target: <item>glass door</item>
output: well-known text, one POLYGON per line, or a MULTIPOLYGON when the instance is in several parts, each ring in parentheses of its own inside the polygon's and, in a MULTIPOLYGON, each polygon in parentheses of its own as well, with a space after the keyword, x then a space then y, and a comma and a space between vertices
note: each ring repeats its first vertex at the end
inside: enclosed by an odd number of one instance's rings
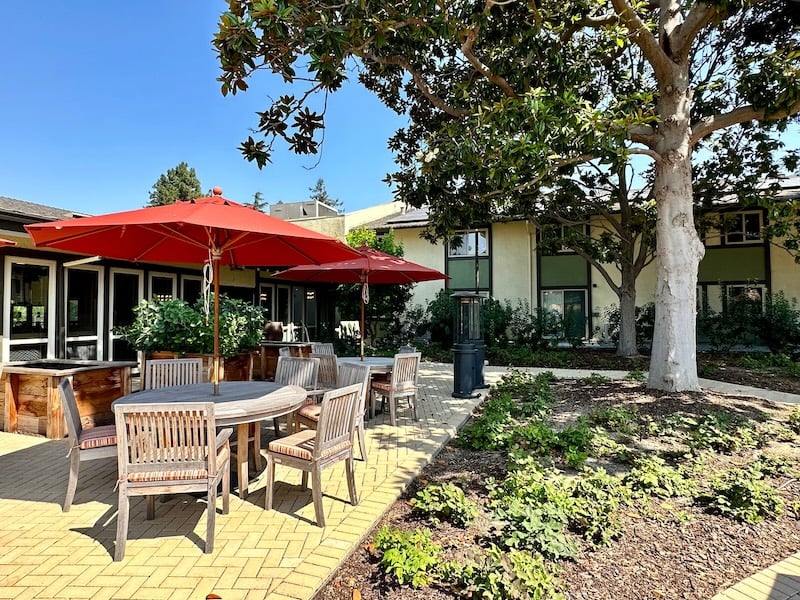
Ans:
POLYGON ((103 340, 100 317, 103 313, 103 304, 104 292, 102 267, 65 268, 66 303, 65 312, 66 349, 65 353, 66 359, 97 360, 103 357, 103 340))
POLYGON ((134 319, 133 309, 143 300, 143 273, 139 271, 118 269, 111 269, 110 296, 109 300, 111 308, 109 324, 110 360, 138 360, 138 353, 132 348, 128 342, 122 339, 114 331, 119 327, 131 324, 134 319))

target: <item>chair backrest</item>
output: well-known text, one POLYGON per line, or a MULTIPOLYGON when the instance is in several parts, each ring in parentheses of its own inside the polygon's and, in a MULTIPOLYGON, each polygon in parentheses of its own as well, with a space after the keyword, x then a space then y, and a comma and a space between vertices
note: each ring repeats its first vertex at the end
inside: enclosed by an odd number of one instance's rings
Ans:
POLYGON ((421 360, 421 353, 417 352, 415 353, 396 354, 394 357, 391 378, 392 387, 399 390, 405 386, 417 384, 419 368, 419 364, 421 360))
POLYGON ((163 403, 119 404, 114 407, 117 435, 119 476, 121 481, 143 481, 152 482, 164 480, 203 480, 215 477, 217 472, 216 460, 207 460, 217 455, 215 447, 216 432, 214 404, 210 402, 190 402, 186 403, 163 403))
POLYGON ((279 356, 276 367, 275 378, 275 382, 287 385, 296 385, 309 390, 317 388, 319 368, 319 359, 315 358, 293 357, 279 356))
POLYGON ((324 394, 320 409, 320 414, 316 429, 313 455, 315 459, 325 456, 330 450, 347 442, 352 443, 355 430, 357 413, 361 405, 362 391, 362 384, 355 384, 346 387, 328 391, 324 394))
POLYGON ((371 375, 369 365, 349 363, 344 363, 340 366, 336 386, 338 388, 343 388, 358 383, 362 384, 362 396, 365 404, 367 394, 369 389, 370 375, 371 375))
POLYGON ((76 446, 79 442, 80 436, 83 430, 80 416, 72 385, 71 380, 67 378, 63 378, 60 382, 58 387, 62 406, 67 426, 67 435, 72 446, 76 446))
POLYGON ((178 359, 168 359, 146 360, 143 389, 154 389, 172 386, 202 383, 203 358, 182 358, 178 359))
POLYGON ((317 358, 319 361, 319 368, 317 386, 326 387, 330 388, 337 387, 338 369, 337 357, 333 354, 319 354, 311 353, 309 358, 317 358))
POLYGON ((332 355, 335 354, 334 347, 333 343, 327 342, 311 342, 311 354, 328 354, 332 355))

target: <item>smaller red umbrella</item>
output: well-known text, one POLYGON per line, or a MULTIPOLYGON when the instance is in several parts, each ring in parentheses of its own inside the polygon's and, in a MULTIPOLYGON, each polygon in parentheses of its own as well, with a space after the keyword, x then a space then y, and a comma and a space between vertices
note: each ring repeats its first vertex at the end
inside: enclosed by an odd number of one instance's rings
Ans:
POLYGON ((364 329, 365 325, 364 310, 365 304, 369 302, 368 284, 404 284, 450 278, 439 271, 366 246, 362 246, 357 250, 363 257, 354 259, 311 265, 301 265, 276 273, 273 277, 295 281, 336 283, 343 284, 362 284, 360 323, 360 355, 363 361, 364 351, 364 329))
POLYGON ((0 239, 0 246, 15 246, 16 242, 9 240, 1 238, 0 239))

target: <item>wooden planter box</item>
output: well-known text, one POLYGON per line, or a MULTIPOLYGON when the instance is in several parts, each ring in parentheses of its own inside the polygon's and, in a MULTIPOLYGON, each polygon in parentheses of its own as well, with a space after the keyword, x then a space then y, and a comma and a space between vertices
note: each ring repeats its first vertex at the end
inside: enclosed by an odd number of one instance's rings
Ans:
POLYGON ((0 386, 3 391, 3 431, 43 435, 53 439, 62 439, 66 434, 66 425, 58 388, 62 379, 71 379, 83 427, 114 423, 111 403, 116 399, 131 392, 131 369, 137 363, 120 361, 108 362, 47 359, 43 360, 7 363, 4 367, 0 386))

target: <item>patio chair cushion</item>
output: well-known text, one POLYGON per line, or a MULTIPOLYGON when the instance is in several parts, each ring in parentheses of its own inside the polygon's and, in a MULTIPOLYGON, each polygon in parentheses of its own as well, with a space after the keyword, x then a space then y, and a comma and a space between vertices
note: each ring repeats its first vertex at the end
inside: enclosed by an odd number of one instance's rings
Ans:
POLYGON ((116 429, 115 425, 104 425, 82 430, 80 433, 77 446, 82 450, 117 445, 117 440, 116 429))
POLYGON ((395 388, 393 388, 392 381, 389 380, 385 381, 373 381, 371 387, 376 390, 388 392, 394 389, 395 391, 412 391, 416 390, 417 386, 412 383, 403 384, 395 388))
MULTIPOLYGON (((269 443, 269 451, 310 461, 313 457, 314 441, 316 431, 312 429, 305 429, 293 434, 274 440, 269 443)), ((321 454, 320 458, 324 458, 328 456, 333 455, 345 449, 352 444, 350 441, 346 441, 327 449, 321 454)))
MULTIPOLYGON (((128 482, 142 482, 163 480, 176 481, 184 481, 196 479, 207 479, 209 476, 207 469, 177 469, 175 470, 158 472, 154 471, 140 472, 142 473, 132 472, 128 474, 128 482)), ((230 453, 228 448, 223 447, 219 449, 217 456, 217 470, 222 469, 226 464, 229 459, 230 453)))
POLYGON ((297 411, 297 415, 304 418, 313 420, 318 422, 321 409, 321 404, 307 404, 297 411))

